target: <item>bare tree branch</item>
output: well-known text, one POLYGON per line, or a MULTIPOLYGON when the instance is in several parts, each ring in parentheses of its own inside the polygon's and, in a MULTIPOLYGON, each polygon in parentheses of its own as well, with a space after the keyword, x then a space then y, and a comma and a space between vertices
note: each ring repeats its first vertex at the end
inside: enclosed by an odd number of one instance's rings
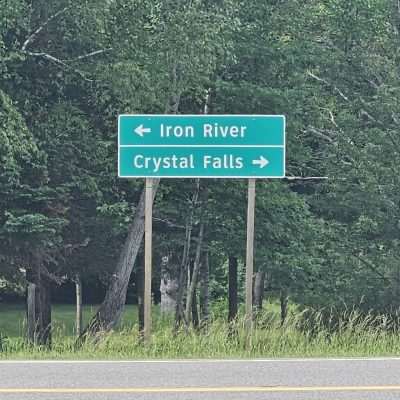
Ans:
POLYGON ((57 283, 55 284, 60 285, 62 284, 67 280, 67 276, 60 276, 55 274, 51 272, 42 264, 43 265, 40 265, 41 272, 46 278, 52 282, 57 283))
POLYGON ((113 48, 106 48, 108 49, 103 49, 94 51, 87 54, 82 55, 75 58, 66 60, 61 60, 65 62, 70 62, 77 61, 91 57, 108 52, 113 50, 113 48))
POLYGON ((168 228, 172 228, 181 229, 183 230, 187 228, 186 227, 182 225, 175 224, 175 223, 170 221, 166 219, 156 218, 158 217, 153 217, 153 221, 158 222, 165 224, 168 228))
MULTIPOLYGON (((386 130, 387 134, 390 139, 392 143, 399 152, 400 150, 400 145, 395 139, 385 123, 374 117, 367 111, 365 109, 361 109, 360 113, 369 120, 377 124, 386 130)), ((322 82, 329 86, 334 88, 344 100, 349 101, 349 98, 344 95, 338 88, 330 83, 326 80, 317 76, 310 71, 307 71, 307 74, 314 79, 320 82, 322 82)), ((360 99, 361 103, 368 107, 368 105, 365 100, 361 96, 360 99)), ((333 123, 336 125, 335 121, 331 119, 333 123)), ((331 118, 333 118, 333 116, 331 113, 331 118)), ((321 136, 320 132, 318 136, 321 136)))
MULTIPOLYGON (((400 23, 400 0, 397 0, 397 12, 399 21, 400 23)), ((398 34, 399 32, 396 26, 396 30, 398 34)))
MULTIPOLYGON (((361 109, 361 115, 365 116, 367 119, 375 123, 385 130, 387 135, 398 152, 400 152, 400 143, 396 140, 388 126, 385 123, 374 117, 364 109, 361 109)), ((392 120, 397 124, 400 122, 392 112, 392 120)), ((368 106, 367 102, 365 100, 360 97, 360 101, 366 106, 368 106)))
POLYGON ((307 73, 309 76, 318 81, 321 82, 325 83, 328 86, 332 87, 344 100, 348 102, 349 100, 349 98, 343 94, 343 92, 337 87, 326 80, 317 76, 310 71, 308 69, 307 73))
POLYGON ((365 81, 371 85, 369 86, 372 86, 375 90, 379 90, 380 86, 373 81, 373 80, 365 78, 365 81))
POLYGON ((24 50, 26 51, 22 51, 26 54, 33 57, 38 57, 47 59, 57 64, 61 65, 65 67, 69 67, 68 66, 66 63, 59 59, 47 53, 43 52, 34 52, 28 51, 24 50))
MULTIPOLYGON (((353 253, 352 255, 376 274, 382 279, 388 283, 390 283, 390 279, 383 274, 383 273, 379 271, 375 264, 374 264, 371 262, 364 259, 361 255, 353 253)), ((397 281, 398 281, 396 278, 394 279, 397 281)))
POLYGON ((91 240, 88 236, 87 238, 85 238, 83 242, 79 243, 72 244, 68 244, 64 246, 64 251, 67 253, 65 254, 71 255, 74 251, 79 249, 83 247, 87 247, 89 244, 91 240))
POLYGON ((385 127, 385 123, 384 125, 383 123, 372 116, 364 109, 361 109, 360 113, 361 115, 366 117, 369 120, 381 126, 381 127, 385 127))
POLYGON ((54 63, 62 66, 75 72, 76 73, 86 81, 89 82, 93 82, 93 80, 86 77, 86 75, 81 71, 77 69, 72 67, 65 62, 47 53, 43 52, 33 52, 24 50, 23 53, 33 57, 37 57, 46 59, 54 63))
POLYGON ((339 128, 336 122, 333 114, 331 110, 329 110, 330 118, 333 125, 337 128, 339 128))
POLYGON ((330 143, 335 144, 337 144, 333 139, 324 133, 320 130, 312 126, 310 126, 305 130, 302 131, 305 132, 309 131, 322 138, 330 143))
POLYGON ((37 57, 41 58, 46 59, 54 63, 64 67, 70 69, 76 73, 80 76, 85 80, 89 82, 93 82, 93 80, 87 78, 85 74, 81 71, 68 65, 67 62, 77 61, 98 55, 112 50, 112 48, 103 49, 94 51, 77 57, 73 59, 67 60, 62 60, 45 52, 36 52, 27 50, 28 46, 34 42, 40 33, 49 23, 60 15, 66 12, 72 6, 67 6, 57 12, 51 16, 30 35, 25 41, 21 49, 23 53, 32 57, 37 57))
POLYGON ((51 16, 41 25, 26 39, 21 49, 24 53, 25 52, 27 47, 34 41, 42 30, 54 19, 72 7, 68 6, 60 10, 51 16))

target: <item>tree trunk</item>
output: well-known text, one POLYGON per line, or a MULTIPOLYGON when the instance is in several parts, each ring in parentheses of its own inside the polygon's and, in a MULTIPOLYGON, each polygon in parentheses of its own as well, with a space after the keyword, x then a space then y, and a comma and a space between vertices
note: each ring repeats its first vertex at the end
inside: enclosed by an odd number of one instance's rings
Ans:
POLYGON ((47 346, 51 347, 52 338, 51 333, 51 296, 50 283, 46 279, 42 278, 42 283, 39 287, 40 311, 39 313, 40 317, 40 331, 38 339, 38 344, 47 346))
POLYGON ((178 284, 177 280, 175 276, 175 269, 172 264, 172 256, 169 254, 162 258, 161 265, 161 279, 160 284, 161 302, 160 306, 162 315, 171 315, 175 311, 176 305, 176 300, 177 294, 178 284))
POLYGON ((184 294, 184 290, 186 285, 186 278, 188 266, 191 237, 192 227, 192 219, 189 215, 186 222, 185 235, 185 241, 183 251, 182 259, 179 270, 178 284, 176 305, 175 314, 175 323, 174 330, 177 331, 179 327, 184 316, 183 305, 184 294))
POLYGON ((199 194, 200 186, 199 180, 198 178, 195 192, 192 198, 190 210, 186 220, 185 237, 184 247, 183 252, 181 264, 180 266, 178 282, 177 299, 175 315, 175 326, 174 328, 177 332, 182 319, 184 319, 185 325, 187 328, 189 321, 185 320, 185 314, 183 304, 185 286, 185 279, 187 275, 190 258, 191 237, 193 228, 193 222, 195 206, 196 206, 199 194))
MULTIPOLYGON (((108 331, 117 325, 120 320, 125 304, 128 284, 144 235, 145 188, 143 188, 139 202, 136 209, 134 219, 129 228, 128 235, 121 253, 113 276, 114 278, 109 286, 104 300, 96 313, 91 320, 79 339, 79 343, 86 335, 94 335, 102 331, 108 331)), ((171 93, 167 101, 165 110, 165 114, 169 113, 174 114, 178 113, 181 95, 179 84, 180 78, 177 63, 172 67, 171 76, 171 93)), ((154 199, 156 195, 160 180, 154 177, 152 194, 154 199)))
POLYGON ((27 325, 28 339, 31 344, 51 347, 51 309, 50 288, 50 284, 45 277, 41 273, 40 265, 27 271, 27 325))
POLYGON ((28 281, 27 286, 27 337, 30 344, 35 344, 36 340, 35 341, 36 319, 36 284, 28 281))
POLYGON ((285 322, 287 315, 288 297, 287 290, 284 288, 282 288, 280 294, 280 299, 281 317, 281 324, 282 326, 285 322))
POLYGON ((237 281, 238 275, 238 262, 237 257, 229 256, 228 263, 228 317, 228 321, 232 321, 237 317, 238 307, 238 300, 237 291, 238 285, 237 281))
POLYGON ((261 271, 257 271, 255 275, 254 286, 254 305, 257 312, 261 311, 263 303, 264 295, 264 294, 265 272, 261 271))
POLYGON ((139 335, 143 336, 144 326, 144 268, 141 264, 137 269, 136 282, 137 291, 138 313, 138 323, 139 335))
POLYGON ((190 324, 190 314, 192 307, 193 298, 194 298, 197 286, 200 266, 200 261, 202 245, 204 232, 204 223, 201 219, 197 246, 196 249, 196 253, 193 268, 193 272, 191 278, 190 286, 188 291, 186 305, 185 318, 189 326, 190 324))
POLYGON ((201 327, 205 327, 208 325, 209 317, 209 255, 208 251, 204 251, 203 253, 200 271, 200 311, 201 327))
MULTIPOLYGON (((141 245, 144 233, 145 188, 143 189, 138 203, 133 221, 129 228, 128 235, 121 253, 111 282, 107 290, 105 298, 98 310, 84 331, 81 335, 81 339, 87 335, 94 335, 99 332, 112 330, 119 322, 124 308, 129 280, 141 245)), ((153 179, 153 201, 156 194, 160 179, 153 179)))
POLYGON ((200 328, 199 327, 199 316, 197 300, 197 291, 195 288, 195 290, 192 302, 192 311, 191 309, 193 327, 196 329, 200 328))
POLYGON ((81 333, 82 329, 82 320, 83 316, 82 311, 82 284, 81 279, 79 274, 77 274, 75 278, 76 301, 76 335, 79 337, 81 333))

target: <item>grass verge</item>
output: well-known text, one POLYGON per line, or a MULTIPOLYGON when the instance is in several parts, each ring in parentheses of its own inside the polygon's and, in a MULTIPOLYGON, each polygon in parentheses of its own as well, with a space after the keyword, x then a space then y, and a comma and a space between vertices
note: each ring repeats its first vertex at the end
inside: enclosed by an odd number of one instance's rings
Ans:
POLYGON ((88 340, 79 350, 74 347, 74 338, 61 331, 55 331, 51 350, 29 346, 22 337, 4 337, 1 341, 0 359, 149 359, 218 358, 321 357, 348 357, 395 356, 400 355, 400 336, 394 327, 394 322, 385 317, 359 314, 355 311, 342 315, 332 324, 327 324, 321 313, 292 313, 282 327, 276 313, 263 313, 255 323, 251 338, 247 338, 242 318, 232 324, 227 324, 222 318, 214 318, 207 329, 201 331, 191 330, 187 332, 183 330, 174 335, 171 320, 158 318, 154 326, 154 332, 150 345, 144 345, 139 338, 137 326, 123 325, 121 330, 102 335, 101 340, 95 344, 88 340))

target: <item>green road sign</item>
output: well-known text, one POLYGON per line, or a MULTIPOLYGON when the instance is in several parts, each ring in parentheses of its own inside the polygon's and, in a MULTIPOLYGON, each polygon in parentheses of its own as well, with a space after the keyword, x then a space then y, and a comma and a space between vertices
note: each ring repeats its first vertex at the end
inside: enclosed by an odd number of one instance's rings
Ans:
POLYGON ((199 177, 222 178, 281 178, 285 176, 285 116, 251 115, 120 115, 118 127, 118 175, 123 178, 144 177, 161 177, 188 178, 199 177))

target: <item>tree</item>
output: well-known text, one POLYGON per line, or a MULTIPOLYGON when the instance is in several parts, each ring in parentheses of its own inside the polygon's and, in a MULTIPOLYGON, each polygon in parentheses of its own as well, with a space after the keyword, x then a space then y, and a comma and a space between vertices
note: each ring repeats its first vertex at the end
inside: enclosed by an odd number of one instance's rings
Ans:
MULTIPOLYGON (((9 249, 24 259, 18 263, 27 270, 28 292, 28 310, 34 313, 27 318, 33 325, 28 328, 34 341, 40 344, 50 342, 50 283, 62 283, 63 276, 73 270, 65 263, 66 258, 88 241, 87 234, 88 224, 78 222, 83 220, 87 223, 94 214, 99 192, 93 175, 99 159, 93 157, 101 152, 103 142, 96 140, 96 145, 91 141, 95 137, 86 134, 96 132, 77 105, 71 106, 73 102, 78 103, 75 97, 87 95, 87 88, 81 83, 89 80, 73 64, 99 54, 86 53, 84 35, 74 42, 81 54, 74 59, 74 48, 60 45, 63 41, 71 43, 75 26, 68 25, 71 8, 66 2, 58 1, 49 8, 47 3, 37 0, 30 6, 19 0, 11 8, 7 1, 2 8, 5 12, 1 27, 4 55, 1 65, 7 73, 2 76, 1 86, 13 99, 13 104, 18 105, 18 111, 10 115, 11 126, 5 128, 7 132, 6 141, 12 139, 10 150, 3 155, 7 163, 15 163, 23 172, 16 179, 18 186, 12 189, 16 200, 15 213, 11 202, 4 203, 5 229, 7 234, 15 233, 9 249), (85 213, 81 211, 83 199, 87 200, 85 213), (25 139, 28 144, 28 138, 31 143, 25 150, 25 139), (14 131, 22 131, 16 138, 14 131), (84 218, 91 212, 90 218, 84 218), (76 83, 76 75, 80 78, 76 83)), ((7 103, 7 98, 2 96, 3 105, 7 103)), ((6 172, 1 176, 7 178, 6 172)))
MULTIPOLYGON (((111 11, 118 15, 118 24, 114 26, 116 43, 136 31, 140 39, 120 49, 123 58, 113 65, 119 69, 131 71, 135 70, 148 78, 155 101, 154 107, 161 108, 167 113, 178 113, 181 97, 190 90, 200 88, 213 72, 216 59, 215 52, 222 48, 222 44, 219 40, 219 35, 224 25, 218 8, 205 6, 201 0, 186 4, 179 2, 161 2, 154 5, 143 0, 130 11, 130 5, 116 3, 111 11), (157 63, 161 55, 165 63, 157 63), (138 15, 136 19, 132 19, 132 14, 138 15), (138 28, 142 26, 146 27, 146 31, 138 28), (202 49, 202 54, 198 54, 198 48, 202 49)), ((126 298, 127 286, 142 239, 144 230, 144 192, 142 192, 129 233, 114 273, 115 279, 111 282, 104 301, 83 334, 93 334, 111 329, 119 322, 126 298)), ((157 179, 153 184, 153 192, 155 197, 159 183, 157 179)), ((129 81, 123 80, 124 85, 129 87, 129 81)))
POLYGON ((5 93, 0 91, 0 98, 1 112, 0 117, 1 153, 0 190, 1 194, 0 213, 0 232, 1 244, 0 257, 2 268, 2 275, 17 275, 26 270, 27 281, 33 285, 30 292, 34 314, 30 320, 34 326, 30 326, 31 340, 40 344, 46 344, 50 342, 50 331, 51 318, 49 308, 49 292, 48 285, 53 279, 53 275, 47 268, 59 244, 61 229, 66 222, 61 216, 53 213, 50 208, 52 192, 47 185, 47 175, 45 155, 38 148, 23 119, 15 109, 11 101, 5 93))

